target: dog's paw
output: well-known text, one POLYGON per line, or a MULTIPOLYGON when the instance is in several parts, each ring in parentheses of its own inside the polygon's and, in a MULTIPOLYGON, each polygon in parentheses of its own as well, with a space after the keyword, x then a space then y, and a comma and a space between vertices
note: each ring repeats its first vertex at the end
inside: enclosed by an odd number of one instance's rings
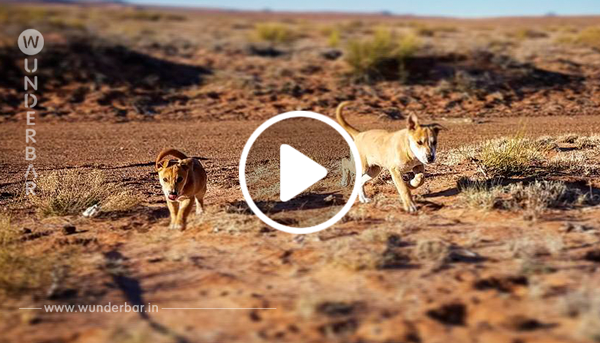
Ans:
POLYGON ((364 204, 372 202, 372 199, 367 197, 359 197, 359 202, 364 203, 364 204))
POLYGON ((413 214, 417 212, 417 207, 415 203, 411 202, 412 203, 407 204, 404 206, 404 210, 408 213, 413 214))
POLYGON ((185 226, 181 224, 172 224, 170 227, 171 230, 184 230, 185 226))

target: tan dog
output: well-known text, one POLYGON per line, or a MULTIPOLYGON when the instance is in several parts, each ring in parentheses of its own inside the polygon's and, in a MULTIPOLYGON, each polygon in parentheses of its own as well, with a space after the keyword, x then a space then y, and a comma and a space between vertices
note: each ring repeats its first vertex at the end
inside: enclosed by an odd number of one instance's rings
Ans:
POLYGON ((202 214, 204 206, 203 200, 207 187, 207 176, 205 170, 197 159, 188 157, 180 151, 173 149, 163 149, 156 158, 156 169, 158 173, 160 182, 165 196, 170 213, 170 229, 177 229, 184 230, 186 226, 186 220, 192 208, 192 201, 196 202, 196 214, 202 214), (178 158, 176 160, 168 159, 164 157, 171 156, 178 158))
MULTIPOLYGON (((412 213, 416 212, 417 208, 410 191, 422 185, 424 181, 424 165, 434 163, 439 130, 443 128, 438 124, 420 125, 416 116, 411 114, 407 119, 407 128, 394 132, 390 132, 383 130, 371 130, 360 132, 346 122, 342 115, 342 110, 349 102, 341 102, 336 111, 336 118, 338 122, 353 138, 358 149, 362 165, 362 175, 360 182, 359 201, 365 203, 371 200, 365 196, 364 184, 378 175, 383 167, 388 169, 392 176, 393 180, 402 200, 405 211, 412 213), (412 171, 415 175, 413 179, 408 182, 403 181, 402 175, 412 171)), ((343 173, 342 185, 349 178, 343 173)), ((350 163, 343 160, 342 167, 350 163)))

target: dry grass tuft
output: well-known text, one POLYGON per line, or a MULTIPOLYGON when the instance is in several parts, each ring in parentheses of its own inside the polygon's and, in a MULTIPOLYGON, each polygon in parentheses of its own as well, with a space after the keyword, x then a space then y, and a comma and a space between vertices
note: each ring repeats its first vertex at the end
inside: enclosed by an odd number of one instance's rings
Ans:
POLYGON ((420 44, 415 35, 405 35, 401 37, 397 37, 389 30, 379 29, 371 39, 350 41, 347 48, 345 59, 351 70, 352 76, 359 81, 374 81, 380 79, 388 79, 392 77, 397 77, 400 79, 404 79, 408 76, 404 66, 407 59, 411 57, 418 51, 420 44))
POLYGON ((594 174, 598 172, 598 166, 590 161, 588 153, 580 151, 569 151, 552 157, 547 163, 550 170, 557 172, 565 172, 587 176, 594 174))
POLYGON ((475 162, 486 177, 503 177, 528 174, 532 169, 536 163, 540 161, 542 157, 537 146, 532 140, 524 138, 522 135, 518 134, 513 137, 497 139, 485 142, 480 147, 473 160, 475 162))
POLYGON ((600 27, 587 27, 578 33, 574 38, 574 43, 581 45, 596 48, 600 48, 600 27))
POLYGON ((438 263, 443 263, 448 261, 450 257, 451 250, 449 244, 441 240, 437 239, 429 239, 425 240, 418 240, 414 252, 414 258, 419 261, 426 261, 438 263))
POLYGON ((470 208, 489 210, 496 208, 501 194, 501 187, 494 184, 494 181, 490 182, 474 180, 471 180, 467 178, 460 178, 457 183, 457 187, 460 192, 460 196, 461 202, 470 208))
POLYGON ((518 30, 514 33, 514 37, 519 40, 534 39, 544 38, 548 37, 548 34, 544 32, 531 29, 527 28, 523 28, 518 30))
POLYGON ((37 183, 36 194, 29 199, 36 208, 42 217, 80 214, 88 207, 99 204, 102 212, 111 212, 126 211, 136 206, 140 203, 139 197, 120 185, 107 182, 103 173, 99 171, 84 171, 68 170, 54 172, 39 178, 37 183))
POLYGON ((284 24, 272 22, 273 23, 260 23, 256 25, 255 30, 255 34, 256 38, 260 41, 266 42, 272 45, 279 44, 288 44, 294 41, 297 37, 290 27, 284 24))
POLYGON ((558 208, 585 204, 588 200, 588 196, 575 189, 568 189, 566 185, 562 182, 556 181, 535 181, 528 184, 518 183, 502 186, 499 180, 476 181, 465 178, 461 178, 457 183, 457 187, 460 191, 460 198, 462 203, 467 207, 486 210, 496 209, 502 209, 516 211, 521 210, 525 210, 529 217, 534 218, 548 209, 553 208, 558 208))

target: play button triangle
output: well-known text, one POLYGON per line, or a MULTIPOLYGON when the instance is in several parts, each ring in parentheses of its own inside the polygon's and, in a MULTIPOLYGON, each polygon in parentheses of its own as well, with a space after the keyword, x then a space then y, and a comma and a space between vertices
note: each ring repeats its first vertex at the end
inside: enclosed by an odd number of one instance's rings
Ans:
POLYGON ((327 174, 327 169, 322 166, 289 145, 284 144, 280 146, 280 199, 284 202, 288 201, 296 196, 317 182, 324 178, 327 174))

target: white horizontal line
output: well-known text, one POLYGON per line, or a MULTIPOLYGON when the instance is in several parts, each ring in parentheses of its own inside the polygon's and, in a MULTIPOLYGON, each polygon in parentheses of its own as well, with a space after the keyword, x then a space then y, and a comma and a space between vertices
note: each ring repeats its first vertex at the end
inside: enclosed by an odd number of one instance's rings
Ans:
POLYGON ((278 308, 272 307, 163 307, 162 310, 275 310, 278 308))
POLYGON ((20 308, 18 309, 29 310, 40 310, 43 308, 20 308))

